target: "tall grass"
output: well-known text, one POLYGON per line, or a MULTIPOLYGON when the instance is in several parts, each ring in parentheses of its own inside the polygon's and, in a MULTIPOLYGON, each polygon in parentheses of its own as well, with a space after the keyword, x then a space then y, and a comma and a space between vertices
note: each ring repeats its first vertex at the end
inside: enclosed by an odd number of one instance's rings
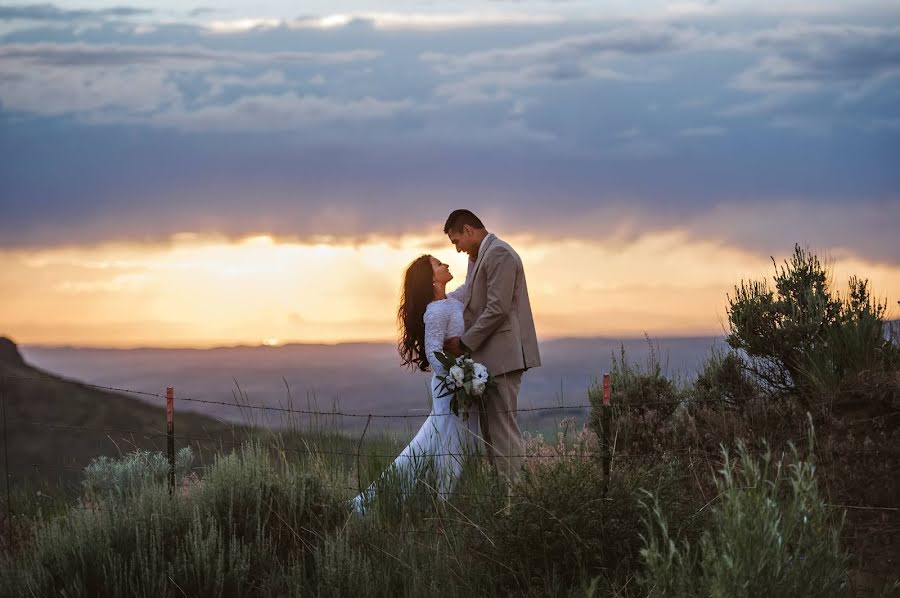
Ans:
POLYGON ((645 521, 644 547, 641 551, 646 569, 640 581, 649 596, 715 597, 824 598, 841 596, 846 585, 848 557, 840 546, 841 519, 834 520, 818 490, 813 463, 800 459, 795 450, 788 461, 768 453, 759 458, 753 457, 741 442, 736 461, 725 450, 724 465, 716 479, 717 494, 709 506, 708 522, 699 542, 680 540, 661 511, 659 499, 651 496, 645 521))

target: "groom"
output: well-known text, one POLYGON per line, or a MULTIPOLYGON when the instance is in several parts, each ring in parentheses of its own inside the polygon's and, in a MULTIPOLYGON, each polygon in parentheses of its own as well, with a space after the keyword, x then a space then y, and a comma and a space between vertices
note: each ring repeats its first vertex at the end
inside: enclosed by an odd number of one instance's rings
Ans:
POLYGON ((444 230, 457 250, 468 254, 469 262, 465 293, 463 297, 465 330, 463 336, 447 339, 444 350, 456 356, 470 350, 474 360, 485 365, 497 383, 485 395, 479 419, 488 459, 507 480, 517 477, 523 463, 524 443, 517 421, 517 402, 523 371, 541 365, 536 335, 522 261, 510 245, 488 232, 479 218, 469 210, 454 210, 447 219, 444 230))

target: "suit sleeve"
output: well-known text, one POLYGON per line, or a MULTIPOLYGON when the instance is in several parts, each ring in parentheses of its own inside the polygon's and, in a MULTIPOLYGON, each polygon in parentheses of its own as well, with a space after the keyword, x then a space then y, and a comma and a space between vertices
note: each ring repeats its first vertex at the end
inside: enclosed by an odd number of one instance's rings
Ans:
POLYGON ((462 343, 471 350, 476 351, 487 339, 507 318, 510 312, 515 289, 515 285, 517 273, 517 264, 513 255, 504 249, 483 264, 486 273, 487 299, 485 308, 469 329, 464 334, 461 338, 462 343))

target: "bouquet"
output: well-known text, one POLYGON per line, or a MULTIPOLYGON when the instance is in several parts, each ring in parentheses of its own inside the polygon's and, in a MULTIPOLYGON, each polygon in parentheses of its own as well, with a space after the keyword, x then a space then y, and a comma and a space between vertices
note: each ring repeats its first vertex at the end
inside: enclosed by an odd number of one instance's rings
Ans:
POLYGON ((481 399, 488 387, 495 384, 487 369, 483 364, 475 362, 470 356, 466 355, 454 358, 441 352, 435 352, 435 356, 447 371, 447 375, 438 375, 437 377, 444 392, 439 397, 453 396, 450 403, 451 411, 458 416, 460 407, 464 409, 464 419, 468 419, 468 409, 481 399))

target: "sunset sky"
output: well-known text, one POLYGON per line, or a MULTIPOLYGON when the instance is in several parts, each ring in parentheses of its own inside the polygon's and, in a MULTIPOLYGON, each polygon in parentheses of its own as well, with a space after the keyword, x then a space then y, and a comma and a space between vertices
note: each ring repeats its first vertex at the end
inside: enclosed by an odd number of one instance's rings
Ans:
POLYGON ((900 296, 900 3, 861 0, 703 1, 319 1, 205 2, 194 6, 176 0, 129 4, 92 1, 0 5, 0 333, 21 343, 105 346, 190 346, 392 339, 402 270, 418 253, 433 252, 462 279, 466 265, 441 232, 451 209, 467 206, 520 251, 525 266, 540 337, 721 334, 727 293, 739 279, 763 277, 800 242, 828 260, 840 289, 850 274, 866 275, 897 316, 900 296))

